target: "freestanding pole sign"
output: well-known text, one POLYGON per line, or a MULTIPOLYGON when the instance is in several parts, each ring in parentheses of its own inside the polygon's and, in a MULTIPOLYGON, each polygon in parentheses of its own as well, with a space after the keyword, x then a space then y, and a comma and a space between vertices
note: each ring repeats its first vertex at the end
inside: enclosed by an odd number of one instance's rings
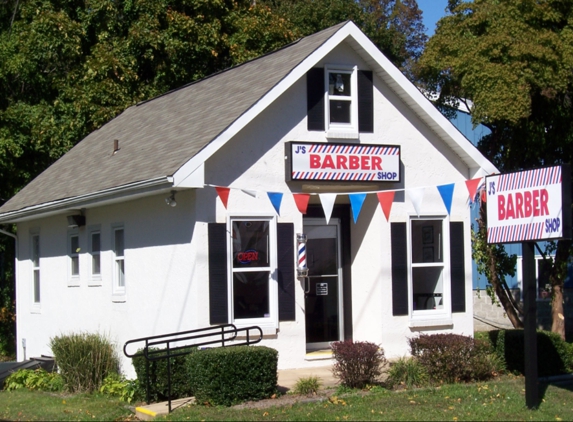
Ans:
POLYGON ((534 243, 538 241, 564 239, 570 239, 572 214, 571 203, 571 170, 569 164, 551 167, 486 177, 487 203, 487 243, 503 243, 522 242, 522 261, 524 308, 525 313, 524 322, 525 371, 526 385, 526 405, 530 408, 538 408, 539 402, 538 369, 537 364, 536 303, 537 289, 535 275, 534 243))

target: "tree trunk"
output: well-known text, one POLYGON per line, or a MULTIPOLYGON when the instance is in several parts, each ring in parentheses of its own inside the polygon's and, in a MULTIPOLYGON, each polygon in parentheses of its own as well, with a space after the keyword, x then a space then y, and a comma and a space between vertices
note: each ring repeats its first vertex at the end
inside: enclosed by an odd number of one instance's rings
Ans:
POLYGON ((555 260, 550 275, 550 279, 552 295, 552 324, 551 331, 560 335, 563 340, 565 340, 565 334, 564 299, 564 281, 567 271, 567 261, 570 253, 572 242, 565 240, 560 240, 557 244, 557 250, 555 256, 555 260))

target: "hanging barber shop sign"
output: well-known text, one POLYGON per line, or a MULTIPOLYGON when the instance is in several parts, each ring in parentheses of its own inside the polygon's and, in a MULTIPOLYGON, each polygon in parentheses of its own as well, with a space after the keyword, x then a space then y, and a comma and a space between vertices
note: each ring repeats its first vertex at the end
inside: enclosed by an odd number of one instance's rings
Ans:
POLYGON ((288 142, 286 146, 286 181, 293 181, 299 180, 314 181, 376 182, 400 182, 400 147, 391 145, 344 144, 324 143, 310 143, 288 142))
POLYGON ((571 172, 569 164, 532 170, 486 177, 488 243, 503 243, 570 238, 571 234, 571 172))

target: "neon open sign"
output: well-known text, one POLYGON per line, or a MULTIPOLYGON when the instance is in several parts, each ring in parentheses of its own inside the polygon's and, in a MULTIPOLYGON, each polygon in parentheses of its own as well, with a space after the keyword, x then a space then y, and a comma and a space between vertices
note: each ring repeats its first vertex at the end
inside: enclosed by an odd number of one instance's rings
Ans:
POLYGON ((487 238, 489 243, 503 243, 570 238, 571 234, 571 173, 569 165, 564 165, 486 177, 488 233, 487 238))
POLYGON ((237 260, 242 264, 248 264, 252 262, 258 261, 259 257, 259 252, 254 250, 248 250, 246 251, 237 253, 237 260))

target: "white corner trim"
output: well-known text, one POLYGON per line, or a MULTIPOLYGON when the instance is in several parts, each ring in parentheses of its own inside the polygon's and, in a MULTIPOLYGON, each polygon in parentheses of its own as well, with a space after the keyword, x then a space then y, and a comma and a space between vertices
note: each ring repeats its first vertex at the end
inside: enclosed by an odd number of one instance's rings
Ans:
POLYGON ((187 174, 179 171, 173 176, 174 182, 174 188, 180 187, 181 188, 203 188, 205 184, 205 166, 203 161, 199 166, 187 174))

